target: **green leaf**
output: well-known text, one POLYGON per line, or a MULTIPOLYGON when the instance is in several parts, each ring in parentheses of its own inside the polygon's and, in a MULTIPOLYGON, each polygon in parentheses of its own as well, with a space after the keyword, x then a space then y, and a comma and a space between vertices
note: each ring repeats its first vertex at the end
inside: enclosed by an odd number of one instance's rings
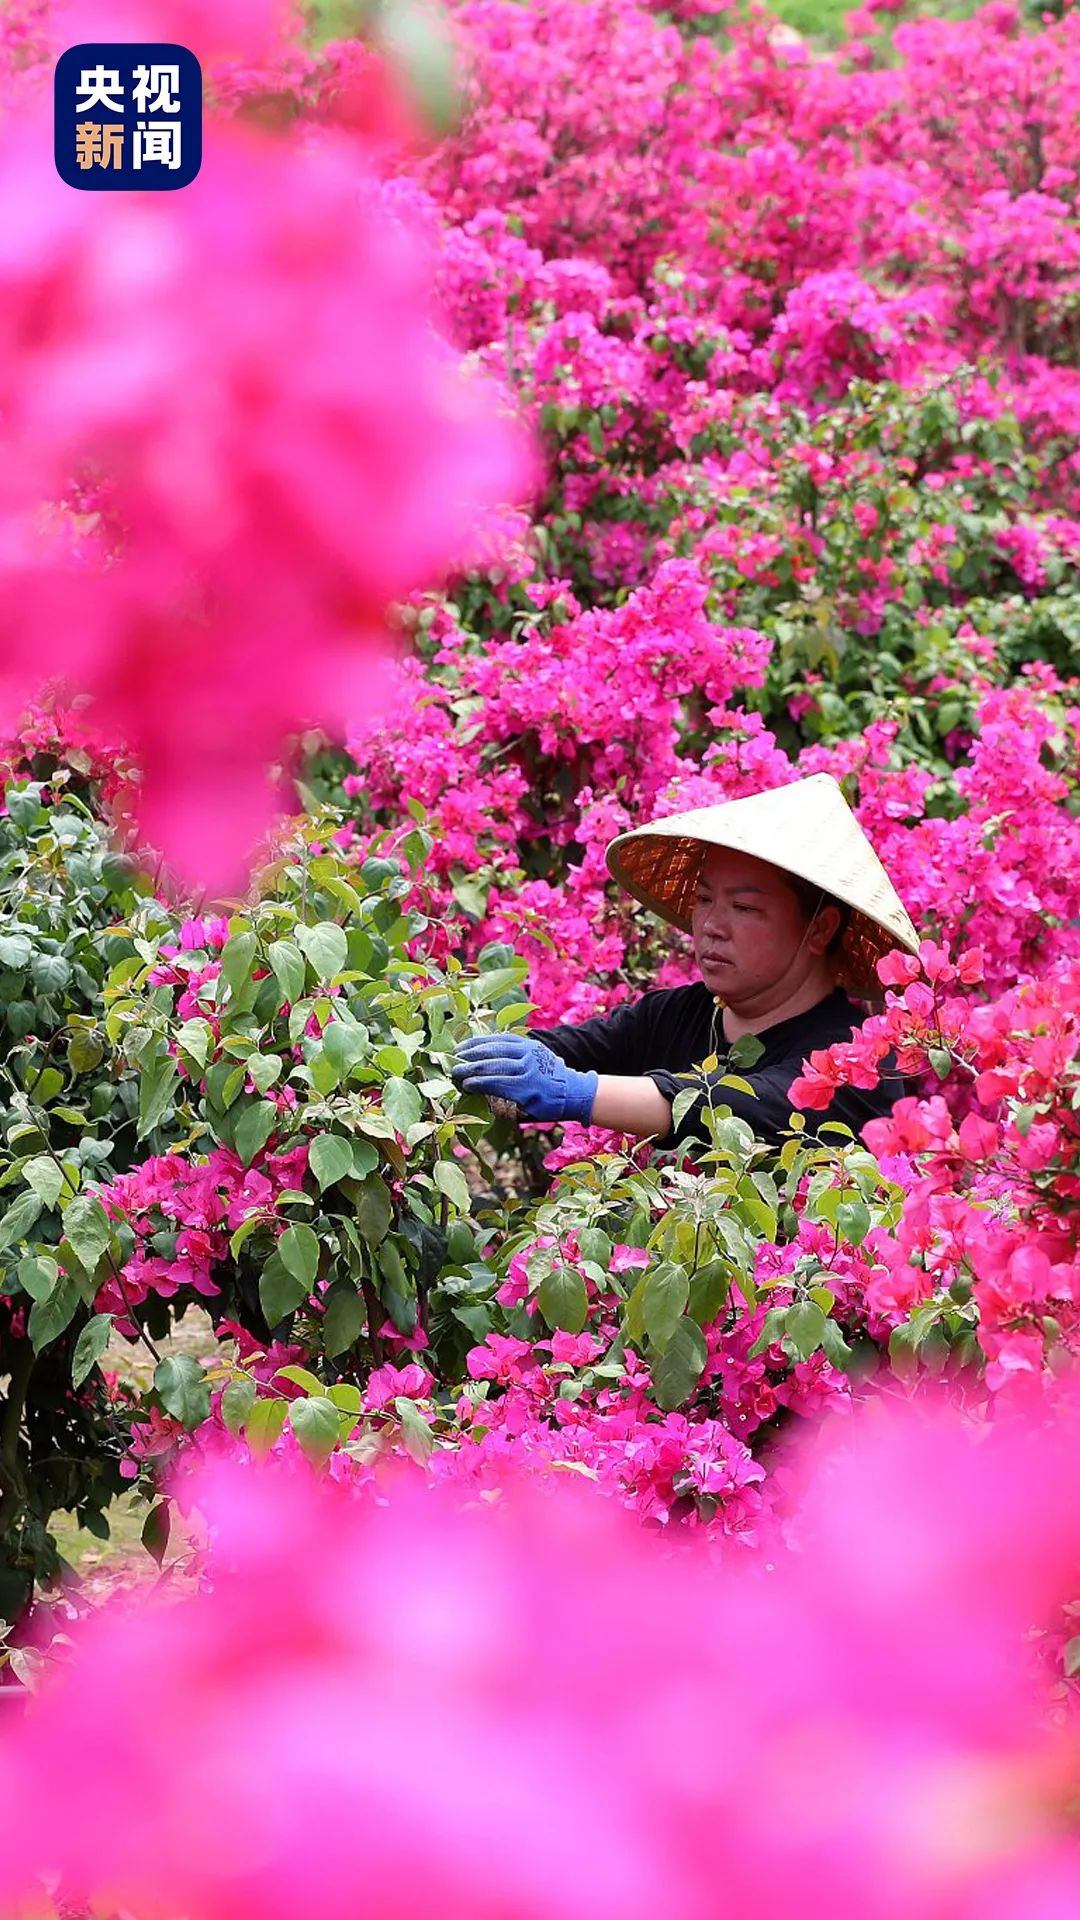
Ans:
POLYGON ((379 1151, 370 1140, 355 1139, 351 1142, 352 1152, 352 1173, 355 1178, 362 1181, 370 1173, 374 1172, 379 1164, 379 1151))
POLYGON ((864 1240, 871 1227, 871 1218, 865 1202, 859 1197, 841 1203, 837 1209, 836 1224, 843 1238, 849 1243, 857 1246, 864 1240))
POLYGON ((371 1049, 370 1038, 367 1028, 360 1024, 336 1018, 328 1024, 323 1035, 322 1047, 326 1058, 333 1067, 339 1078, 346 1078, 353 1067, 370 1056, 371 1049))
POLYGON ((26 1191, 21 1194, 5 1212, 0 1224, 0 1250, 5 1250, 15 1246, 26 1237, 37 1221, 43 1209, 41 1197, 33 1191, 26 1191))
POLYGON ((708 1356, 707 1346, 700 1328, 693 1320, 684 1317, 677 1324, 667 1340, 662 1353, 652 1366, 654 1396, 662 1411, 673 1411, 687 1399, 704 1371, 708 1356))
POLYGON ((73 1032, 67 1044, 66 1053, 69 1064, 77 1075, 91 1071, 99 1065, 104 1055, 104 1042, 98 1033, 91 1029, 80 1028, 73 1032))
POLYGON ((741 1076, 731 1073, 726 1073, 710 1082, 713 1088, 731 1088, 755 1098, 759 1097, 758 1090, 753 1087, 751 1083, 741 1076))
POLYGON ((409 1081, 396 1077, 392 1077, 385 1082, 382 1091, 382 1108, 397 1132, 406 1136, 409 1128, 419 1121, 423 1112, 421 1096, 418 1091, 409 1081))
POLYGON ((929 1327, 918 1344, 919 1359, 924 1367, 933 1374, 940 1374, 949 1360, 951 1348, 947 1334, 941 1323, 929 1327))
POLYGON ((600 1229, 587 1227, 579 1230, 577 1237, 579 1253, 583 1260, 597 1266, 606 1273, 609 1267, 612 1255, 612 1244, 609 1236, 600 1229))
POLYGON ((328 1292, 322 1326, 324 1351, 328 1358, 334 1359, 352 1346, 362 1331, 365 1317, 363 1302, 356 1289, 347 1282, 338 1282, 328 1292))
POLYGON ((113 1319, 112 1314, 99 1314, 92 1317, 81 1330, 74 1351, 72 1365, 72 1386, 78 1390, 106 1349, 111 1334, 113 1319))
POLYGON ((61 1273, 55 1285, 49 1293, 36 1300, 29 1315, 28 1332, 34 1352, 38 1353, 47 1344, 64 1332, 74 1316, 80 1301, 79 1291, 74 1281, 67 1274, 61 1273))
POLYGON ((690 1317, 703 1329, 715 1321, 730 1294, 731 1270, 729 1263, 714 1259, 695 1272, 690 1284, 688 1310, 690 1317))
POLYGON ((776 1238, 778 1224, 776 1210, 759 1194, 748 1179, 744 1178, 739 1183, 736 1202, 738 1210, 763 1239, 773 1242, 776 1238))
POLYGON ((254 1457, 258 1460, 266 1457, 280 1436, 284 1426, 288 1404, 285 1400, 266 1397, 255 1401, 245 1425, 245 1436, 254 1457))
POLYGON ((386 1045, 378 1048, 374 1058, 374 1063, 380 1071, 386 1074, 403 1074, 407 1072, 410 1062, 409 1058, 404 1049, 396 1045, 386 1045))
POLYGON ((588 1298, 584 1280, 576 1270, 560 1263, 544 1277, 539 1289, 537 1299, 540 1311, 549 1328, 575 1334, 582 1332, 586 1324, 588 1315, 588 1298))
POLYGON ((109 1247, 112 1233, 110 1220, 101 1201, 95 1197, 87 1194, 80 1194, 72 1199, 62 1213, 64 1235, 80 1263, 89 1275, 93 1275, 102 1257, 109 1247))
POLYGON ((40 1198, 44 1207, 48 1209, 55 1206, 62 1193, 69 1185, 61 1165, 49 1155, 39 1155, 29 1160, 23 1168, 23 1180, 40 1198))
POLYGON ((253 1213, 234 1231, 230 1237, 229 1245, 232 1258, 236 1259, 248 1238, 264 1224, 258 1213, 253 1213))
POLYGON ((327 1389, 327 1396, 338 1410, 358 1415, 362 1412, 363 1398, 359 1388, 355 1384, 348 1382, 341 1382, 327 1389))
POLYGON ((169 1501, 163 1498, 152 1507, 147 1514, 140 1534, 141 1544, 160 1567, 163 1563, 171 1530, 171 1510, 169 1501))
POLYGON ((249 1055, 246 1064, 248 1074, 261 1094, 266 1094, 281 1076, 283 1069, 283 1061, 278 1054, 256 1052, 249 1055))
POLYGON ((58 1262, 52 1257, 41 1255, 37 1256, 25 1256, 18 1264, 16 1272, 19 1283, 23 1290, 35 1300, 43 1299, 49 1295, 58 1282, 60 1271, 58 1262))
POLYGON ((744 1162, 754 1150, 756 1144, 753 1130, 747 1121, 735 1116, 724 1114, 718 1110, 716 1116, 710 1123, 717 1147, 736 1162, 744 1162))
POLYGON ((748 1033, 735 1040, 728 1049, 728 1060, 733 1067, 748 1070, 753 1068, 765 1051, 765 1043, 755 1034, 748 1033))
MULTIPOLYGON (((497 1031, 504 1032, 509 1029, 524 1033, 530 1008, 529 1003, 522 999, 505 1004, 496 1010, 494 1016, 497 1031)), ((534 930, 534 937, 546 944, 550 944, 545 937, 534 930)))
MULTIPOLYGON (((39 1105, 46 1106, 64 1089, 64 1075, 56 1068, 49 1067, 39 1074, 28 1089, 30 1095, 39 1105)), ((13 1008, 9 1007, 9 1027, 11 1023, 10 1018, 13 1008)), ((31 1003, 19 1003, 27 1006, 31 1003)), ((23 1031, 29 1031, 28 1027, 23 1031)))
POLYGON ((468 984, 469 999, 474 1006, 487 1006, 511 990, 520 986, 525 979, 527 968, 520 962, 513 965, 484 972, 468 984))
POLYGON ((800 1358, 805 1360, 822 1346, 826 1317, 819 1306, 811 1300, 796 1302, 789 1308, 785 1325, 785 1336, 795 1348, 800 1358))
POLYGON ((892 1329, 889 1338, 888 1348, 890 1363, 897 1376, 906 1381, 913 1379, 918 1372, 917 1345, 917 1333, 911 1322, 906 1322, 892 1329))
POLYGON ((22 829, 32 828, 43 815, 42 799, 42 785, 38 782, 31 782, 21 788, 13 787, 8 789, 6 798, 9 815, 13 822, 22 829))
POLYGON ((31 962, 31 977, 36 988, 44 995, 55 995, 63 992, 72 977, 70 963, 61 955, 37 952, 31 962))
POLYGON ((757 1358, 782 1339, 790 1309, 784 1305, 768 1310, 760 1334, 748 1351, 747 1359, 757 1358))
POLYGON ((356 1207, 356 1224, 365 1242, 371 1246, 376 1246, 384 1239, 393 1217, 392 1199, 386 1184, 378 1174, 370 1174, 362 1183, 356 1207))
POLYGON ((147 1060, 144 1056, 139 1062, 139 1111, 138 1138, 143 1140, 159 1125, 170 1105, 179 1082, 179 1075, 175 1060, 162 1049, 147 1060))
POLYGON ((1080 1671, 1080 1634, 1069 1639, 1065 1644, 1063 1652, 1065 1675, 1070 1679, 1075 1677, 1080 1671))
POLYGON ((290 1044, 296 1047, 303 1040, 316 1002, 314 998, 305 997, 291 1005, 288 1017, 288 1033, 290 1044))
POLYGON ((220 969, 220 977, 229 989, 232 998, 238 998, 249 982, 258 944, 254 931, 246 931, 232 935, 222 950, 220 969))
POLYGON ((302 926, 296 929, 296 943, 311 964, 320 980, 329 982, 345 969, 348 956, 347 936, 340 926, 332 922, 321 922, 312 927, 302 926))
MULTIPOLYGON (((12 934, 0 937, 0 968, 16 972, 23 972, 29 967, 33 952, 30 940, 23 934, 12 934)), ((10 794, 8 802, 10 808, 10 794)))
POLYGON ((436 1161, 433 1171, 433 1177, 438 1190, 447 1197, 461 1214, 467 1215, 470 1211, 470 1194, 464 1174, 456 1162, 445 1160, 436 1161))
POLYGON ((303 997, 306 975, 306 962, 298 946, 292 940, 279 940, 271 944, 268 951, 269 964, 280 989, 283 1001, 293 1005, 303 997))
POLYGON ((313 1464, 324 1465, 336 1447, 339 1436, 339 1413, 333 1402, 323 1394, 290 1402, 287 1418, 302 1451, 313 1464))
POLYGON ((848 1344, 836 1322, 830 1318, 826 1318, 821 1341, 822 1348, 829 1362, 840 1371, 846 1373, 849 1369, 854 1358, 852 1349, 848 1344))
POLYGON ((166 1411, 190 1431, 202 1424, 210 1415, 210 1387, 203 1369, 193 1356, 186 1354, 167 1356, 156 1366, 153 1383, 166 1411))
POLYGON ((636 1282, 627 1301, 624 1317, 624 1337, 640 1345, 644 1338, 644 1320, 643 1315, 645 1291, 650 1274, 647 1270, 636 1282))
POLYGON ((317 1094, 325 1099, 337 1086, 341 1076, 324 1050, 320 1045, 309 1058, 307 1064, 313 1086, 317 1094))
POLYGON ((947 1078, 952 1069, 952 1058, 948 1049, 939 1047, 931 1047, 928 1051, 928 1060, 931 1068, 940 1082, 947 1078))
POLYGON ((353 1159, 352 1144, 341 1135, 323 1134, 312 1140, 309 1150, 308 1163, 321 1191, 350 1175, 353 1170, 353 1159))
POLYGON ((213 1041, 213 1034, 208 1022, 200 1018, 194 1018, 184 1022, 177 1030, 175 1037, 178 1048, 196 1064, 200 1070, 205 1069, 213 1041))
POLYGON ((702 1099, 702 1089, 698 1084, 681 1090, 676 1096, 672 1104, 671 1127, 673 1132, 677 1132, 687 1115, 702 1099))
POLYGON ((241 1092, 244 1078, 243 1065, 235 1066, 228 1057, 219 1060, 207 1070, 205 1077, 205 1094, 211 1105, 224 1111, 228 1110, 241 1092))
POLYGON ((401 1247, 397 1238, 391 1238, 384 1241, 379 1250, 377 1258, 380 1271, 391 1287, 403 1294, 409 1289, 410 1284, 409 1275, 402 1256, 401 1247))
POLYGON ((452 882, 453 897, 464 913, 477 920, 481 919, 486 912, 489 892, 489 884, 475 877, 465 877, 452 882))
POLYGON ((406 1450, 418 1465, 425 1465, 434 1447, 434 1437, 426 1420, 414 1402, 405 1396, 398 1396, 394 1403, 401 1425, 401 1437, 406 1450))
POLYGON ((259 1278, 259 1296, 263 1313, 269 1327, 273 1329, 288 1315, 296 1310, 307 1299, 310 1288, 289 1271, 277 1251, 268 1260, 259 1278))
POLYGON ((245 1376, 231 1380, 222 1393, 220 1404, 222 1418, 229 1431, 235 1435, 241 1432, 256 1400, 257 1390, 255 1380, 245 1376))
POLYGON ((454 1318, 467 1329, 476 1343, 483 1343, 493 1326, 492 1316, 486 1307, 479 1303, 467 1303, 463 1305, 456 1305, 453 1309, 454 1318))
POLYGON ((686 1309, 689 1295, 689 1279, 684 1269, 669 1263, 661 1263, 648 1274, 643 1296, 643 1325, 653 1349, 664 1349, 686 1309))
POLYGON ((236 1151, 245 1167, 250 1166, 269 1138, 277 1119, 277 1111, 273 1101, 259 1100, 247 1105, 236 1122, 234 1135, 236 1151))
POLYGON ((300 1224, 288 1227, 278 1240, 276 1251, 289 1273, 310 1292, 317 1278, 320 1252, 318 1238, 310 1226, 300 1224))

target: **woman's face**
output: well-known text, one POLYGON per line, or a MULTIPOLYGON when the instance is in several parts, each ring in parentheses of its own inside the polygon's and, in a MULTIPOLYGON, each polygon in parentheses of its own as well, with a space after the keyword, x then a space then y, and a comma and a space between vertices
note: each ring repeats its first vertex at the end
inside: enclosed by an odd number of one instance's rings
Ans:
POLYGON ((780 999, 797 990, 808 975, 820 966, 821 954, 833 930, 833 915, 823 915, 810 929, 796 895, 778 868, 751 856, 724 849, 711 849, 706 856, 696 888, 691 930, 696 958, 705 986, 737 1008, 741 1001, 766 1004, 773 989, 780 999))

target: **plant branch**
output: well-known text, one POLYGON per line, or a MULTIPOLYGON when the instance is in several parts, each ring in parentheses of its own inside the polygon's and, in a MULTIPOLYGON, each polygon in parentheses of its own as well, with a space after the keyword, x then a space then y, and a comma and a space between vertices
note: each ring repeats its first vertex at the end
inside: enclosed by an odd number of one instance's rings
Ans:
POLYGON ((19 1437, 30 1378, 36 1361, 36 1356, 28 1339, 20 1343, 13 1362, 0 1425, 0 1537, 4 1533, 13 1512, 26 1496, 25 1478, 19 1466, 19 1437))

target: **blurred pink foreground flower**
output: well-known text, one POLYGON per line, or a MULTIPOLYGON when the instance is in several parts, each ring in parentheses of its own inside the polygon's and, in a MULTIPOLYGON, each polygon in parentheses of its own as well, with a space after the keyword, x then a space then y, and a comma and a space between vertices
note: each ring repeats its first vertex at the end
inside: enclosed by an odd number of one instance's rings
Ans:
MULTIPOLYGON (((431 265, 419 240, 395 215, 360 138, 320 129, 277 140, 238 123, 208 122, 200 177, 180 194, 76 193, 56 177, 45 111, 33 102, 3 123, 0 156, 0 708, 8 720, 49 675, 95 694, 100 723, 126 740, 145 769, 141 826, 188 880, 232 886, 274 805, 267 771, 290 732, 315 723, 336 729, 374 700, 373 656, 386 639, 386 607, 464 556, 481 513, 529 485, 524 438, 484 381, 468 378, 432 326, 431 265)), ((210 43, 256 50, 273 8, 231 0, 210 43)), ((205 39, 211 15, 203 0, 169 0, 166 37, 205 39)), ((93 39, 102 7, 67 8, 65 30, 93 39)), ((141 17, 133 0, 117 18, 141 17)))
POLYGON ((1075 1498, 1076 1421, 1037 1434, 1003 1430, 972 1439, 946 1414, 855 1422, 853 1446, 817 1471, 800 1513, 801 1548, 771 1567, 718 1564, 705 1549, 670 1552, 595 1495, 540 1496, 509 1484, 498 1511, 458 1512, 418 1481, 390 1483, 382 1503, 289 1466, 218 1469, 198 1491, 216 1532, 208 1591, 173 1604, 127 1602, 87 1627, 76 1663, 44 1691, 0 1753, 0 1899, 25 1894, 36 1869, 62 1870, 68 1896, 95 1895, 140 1915, 232 1920, 435 1914, 454 1920, 685 1916, 775 1920, 795 1914, 893 1920, 1067 1920, 1080 1899, 1080 1852, 1064 1814, 1077 1740, 1042 1713, 1022 1637, 1074 1591, 1080 1551, 1080 1507, 1075 1498))

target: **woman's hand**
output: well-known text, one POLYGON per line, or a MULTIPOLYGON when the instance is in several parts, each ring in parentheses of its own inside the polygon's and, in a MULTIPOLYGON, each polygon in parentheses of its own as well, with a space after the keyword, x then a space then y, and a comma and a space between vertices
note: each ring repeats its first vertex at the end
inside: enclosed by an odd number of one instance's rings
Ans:
POLYGON ((542 1043, 523 1036, 498 1034, 471 1037, 458 1045, 451 1077, 463 1090, 515 1101, 529 1119, 546 1121, 573 1120, 589 1125, 598 1082, 596 1072, 582 1073, 572 1069, 542 1043))

